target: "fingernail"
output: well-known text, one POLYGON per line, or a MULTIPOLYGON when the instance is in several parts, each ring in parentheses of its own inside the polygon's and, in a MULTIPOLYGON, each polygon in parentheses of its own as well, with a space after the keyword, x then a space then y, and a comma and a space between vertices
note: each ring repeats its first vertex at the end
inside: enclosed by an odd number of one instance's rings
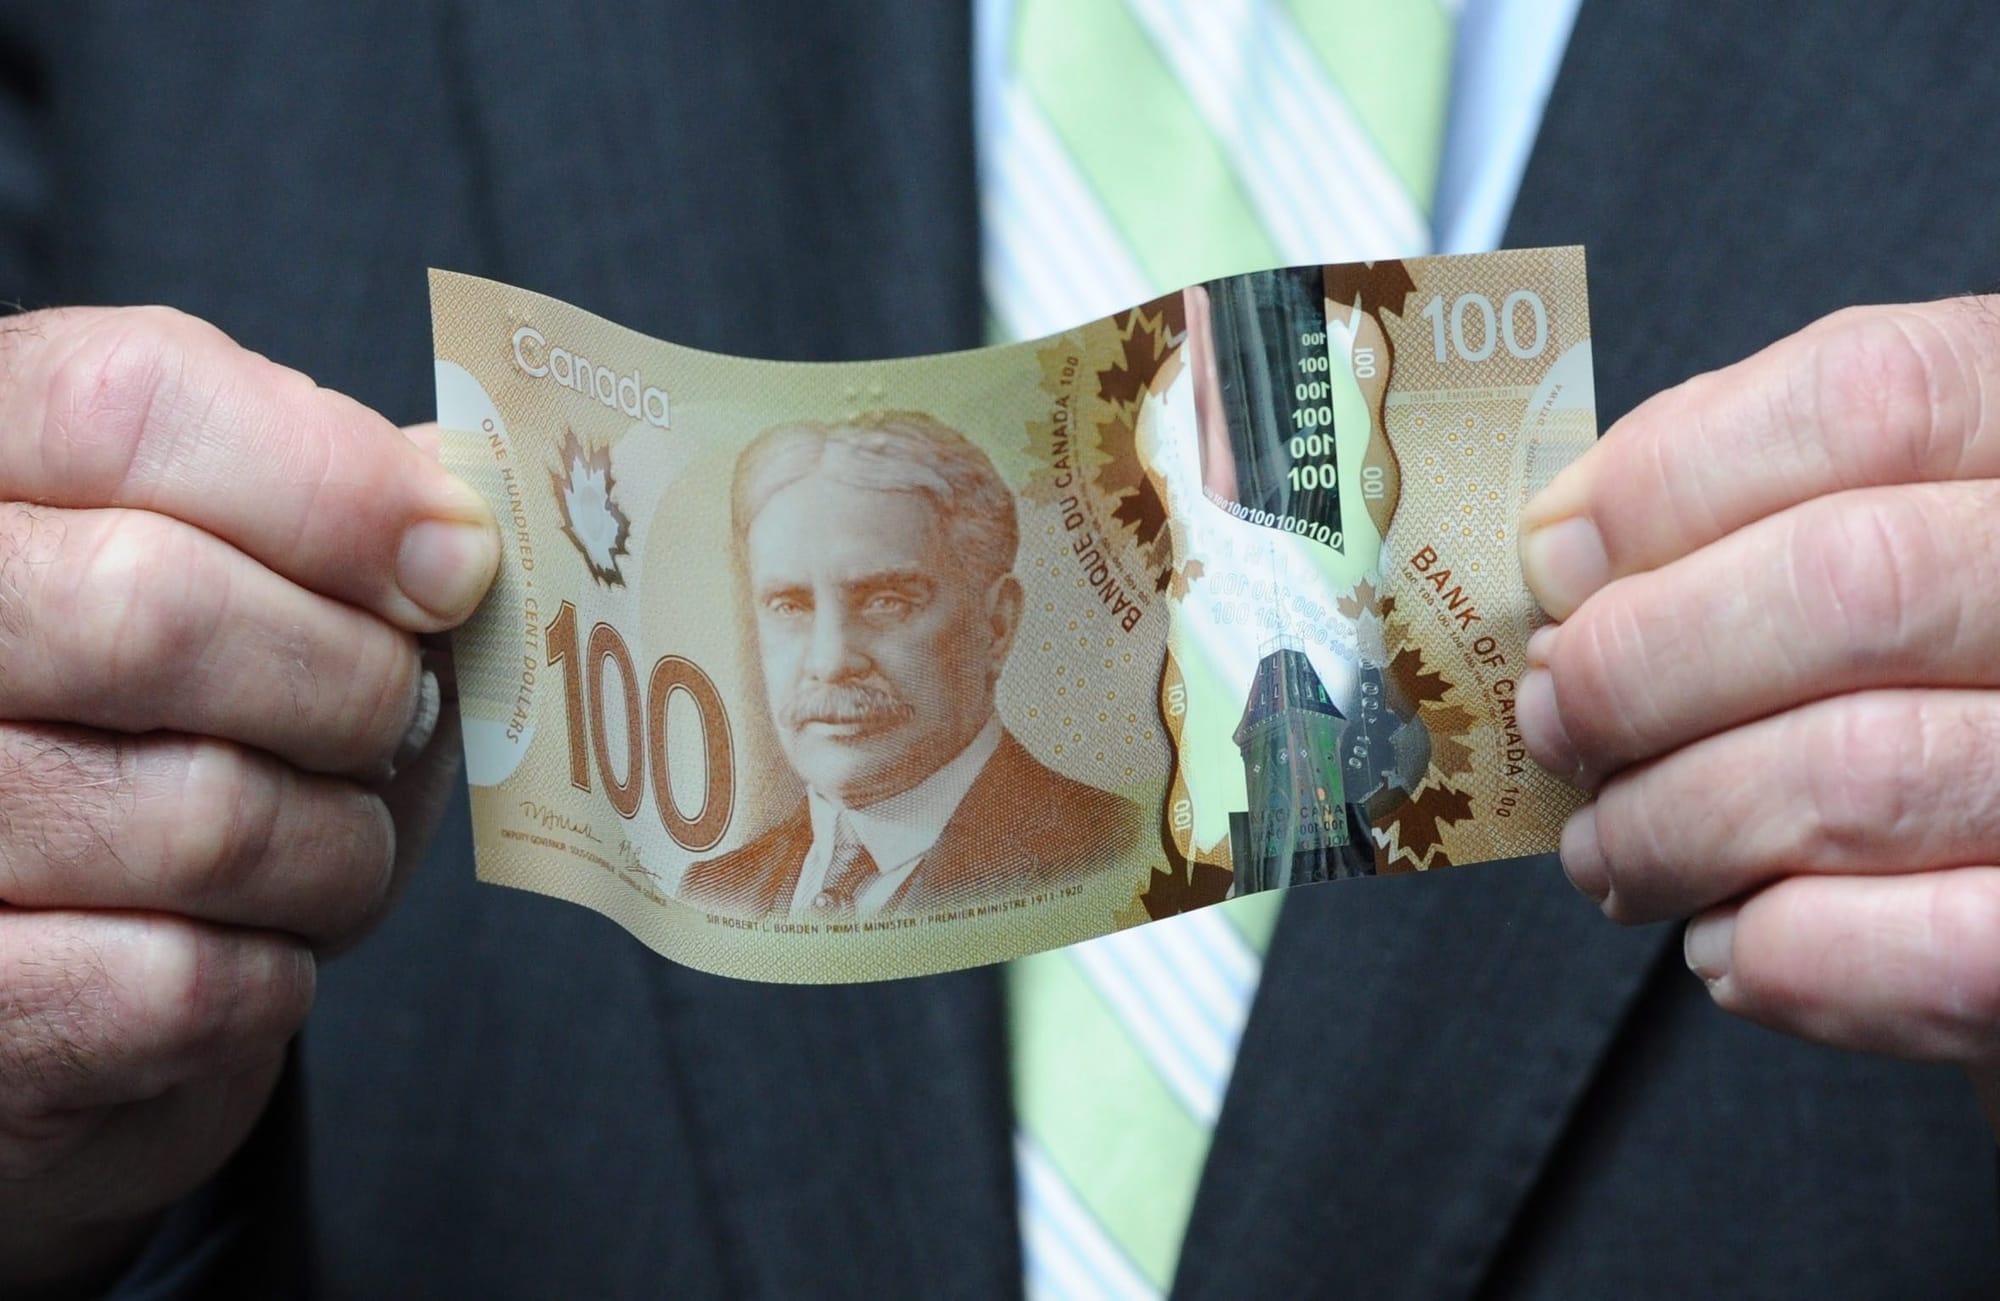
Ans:
POLYGON ((1573 814, 1562 831, 1559 854, 1562 867, 1573 886, 1602 907, 1611 887, 1607 864, 1598 838, 1596 805, 1586 805, 1573 814))
POLYGON ((1560 625, 1551 623, 1543 626, 1532 633, 1525 646, 1525 653, 1527 662, 1531 668, 1547 668, 1551 662, 1558 631, 1560 625))
POLYGON ((1531 756, 1554 776, 1577 785, 1581 776, 1581 762, 1575 746, 1566 730, 1558 709, 1551 673, 1544 669, 1532 669, 1520 680, 1516 700, 1516 719, 1531 756))
POLYGON ((1524 580, 1541 607, 1556 619, 1566 618, 1609 580, 1610 568, 1603 540, 1595 524, 1585 516, 1573 516, 1528 530, 1522 539, 1521 558, 1524 580))
POLYGON ((470 614, 491 583, 498 561, 498 539, 491 524, 441 520, 423 520, 411 526, 404 534, 397 561, 397 580, 402 591, 412 602, 440 619, 456 624, 470 614))
POLYGON ((1684 959, 1692 972, 1711 985, 1727 977, 1730 970, 1737 913, 1733 908, 1725 912, 1707 914, 1689 921, 1684 934, 1684 959))
POLYGON ((428 746, 434 734, 441 710, 441 693, 439 680, 434 672, 426 667, 420 676, 415 714, 391 762, 391 777, 418 758, 428 746))

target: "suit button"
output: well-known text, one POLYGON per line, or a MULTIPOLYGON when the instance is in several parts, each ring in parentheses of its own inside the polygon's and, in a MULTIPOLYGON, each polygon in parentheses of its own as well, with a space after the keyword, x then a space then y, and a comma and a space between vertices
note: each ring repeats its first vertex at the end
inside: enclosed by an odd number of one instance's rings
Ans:
POLYGON ((812 899, 811 906, 814 911, 824 913, 834 912, 838 909, 840 901, 832 892, 822 890, 812 899))

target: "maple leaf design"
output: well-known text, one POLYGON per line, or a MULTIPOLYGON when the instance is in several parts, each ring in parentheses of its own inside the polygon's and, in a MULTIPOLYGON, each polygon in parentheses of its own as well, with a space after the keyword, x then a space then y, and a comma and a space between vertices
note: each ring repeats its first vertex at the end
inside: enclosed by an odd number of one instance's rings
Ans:
POLYGON ((1405 263, 1399 260, 1384 260, 1374 262, 1349 264, 1327 268, 1325 286, 1328 298, 1344 305, 1361 304, 1362 310, 1379 316, 1383 311, 1402 316, 1408 298, 1417 288, 1405 263))
POLYGON ((609 587, 625 585, 618 561, 628 554, 630 520, 614 498, 616 482, 611 469, 609 447, 587 448, 572 429, 565 430, 561 469, 549 471, 564 534, 578 550, 593 578, 609 587))
POLYGON ((1186 597, 1194 581, 1202 577, 1204 570, 1203 562, 1197 558, 1188 560, 1185 564, 1171 570, 1167 590, 1171 598, 1178 599, 1186 597))
POLYGON ((1423 714, 1423 721, 1431 737, 1431 766, 1444 776, 1468 775, 1472 770, 1472 750, 1465 738, 1478 720, 1460 705, 1437 705, 1423 714))
POLYGON ((1362 579, 1352 591, 1337 598, 1337 608, 1343 616, 1351 620, 1359 620, 1364 614, 1376 612, 1380 595, 1370 580, 1362 579))
POLYGON ((1166 507, 1157 489, 1148 481, 1122 493, 1112 513, 1112 517, 1132 530, 1139 545, 1150 548, 1160 537, 1168 519, 1166 507))
POLYGON ((1441 851, 1441 828, 1468 819, 1472 812, 1472 801, 1469 794, 1441 782, 1423 786, 1416 796, 1387 814, 1377 825, 1390 835, 1397 856, 1405 857, 1414 867, 1451 866, 1451 859, 1441 851))
POLYGON ((1136 447, 1138 414, 1148 390, 1171 355, 1176 339, 1166 299, 1146 307, 1137 308, 1118 316, 1119 351, 1110 364, 1097 370, 1098 393, 1109 413, 1098 420, 1100 461, 1093 475, 1101 491, 1114 503, 1112 517, 1128 529, 1139 547, 1152 553, 1147 559, 1156 576, 1156 587, 1164 590, 1172 554, 1164 533, 1169 515, 1158 486, 1146 472, 1136 447))
POLYGON ((1196 861, 1183 868, 1153 868, 1148 887, 1138 900, 1151 920, 1158 920, 1219 902, 1226 898, 1234 877, 1228 869, 1196 861))
POLYGON ((1155 591, 1163 591, 1168 583, 1175 560, 1175 555, 1170 522, 1149 544, 1142 546, 1144 569, 1156 573, 1155 591))
POLYGON ((1396 651, 1388 668, 1389 675, 1414 707, 1441 702, 1452 686, 1442 675, 1426 669, 1421 651, 1417 647, 1405 645, 1396 651))
POLYGON ((1165 314, 1162 310, 1148 313, 1144 305, 1118 315, 1121 350, 1110 366, 1098 371, 1099 393, 1107 403, 1135 405, 1143 398, 1164 356, 1174 342, 1165 314))
POLYGON ((1121 930, 1146 923, 1153 920, 1147 911, 1141 896, 1135 895, 1127 904, 1111 912, 1112 929, 1121 930))
POLYGON ((1095 473, 1096 481, 1108 496, 1115 498, 1141 490, 1147 486, 1147 478, 1136 451, 1136 408, 1117 407, 1109 416, 1098 421, 1099 439, 1098 454, 1104 458, 1095 473))

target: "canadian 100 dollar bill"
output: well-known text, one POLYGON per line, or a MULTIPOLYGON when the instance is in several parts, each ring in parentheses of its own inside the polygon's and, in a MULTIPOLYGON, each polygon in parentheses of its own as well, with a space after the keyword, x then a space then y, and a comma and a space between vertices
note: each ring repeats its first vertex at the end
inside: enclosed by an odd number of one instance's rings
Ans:
POLYGON ((1534 611, 1516 560, 1515 522, 1526 499, 1596 437, 1582 250, 1562 248, 1256 272, 1207 283, 1040 341, 921 358, 827 365, 746 360, 657 342, 539 294, 452 273, 432 273, 438 401, 448 465, 488 497, 507 541, 494 592, 454 641, 479 877, 591 906, 678 962, 738 977, 815 983, 915 975, 1023 955, 1256 891, 1337 878, 1424 870, 1551 850, 1578 796, 1526 759, 1512 709, 1534 611))

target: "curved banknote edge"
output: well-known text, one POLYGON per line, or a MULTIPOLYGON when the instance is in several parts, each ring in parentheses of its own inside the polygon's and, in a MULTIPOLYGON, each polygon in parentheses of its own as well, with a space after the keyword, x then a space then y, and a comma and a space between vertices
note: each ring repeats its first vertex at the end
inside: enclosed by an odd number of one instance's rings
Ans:
POLYGON ((1213 281, 1040 341, 921 358, 821 365, 730 358, 652 340, 550 298, 470 276, 431 273, 440 418, 446 463, 489 498, 507 543, 494 592, 454 639, 479 877, 596 908, 675 961, 735 977, 815 983, 917 975, 1020 956, 1262 889, 1546 853, 1579 797, 1526 759, 1512 704, 1535 611, 1520 577, 1514 529, 1523 502, 1596 437, 1583 252, 1564 248, 1269 271, 1213 281))

